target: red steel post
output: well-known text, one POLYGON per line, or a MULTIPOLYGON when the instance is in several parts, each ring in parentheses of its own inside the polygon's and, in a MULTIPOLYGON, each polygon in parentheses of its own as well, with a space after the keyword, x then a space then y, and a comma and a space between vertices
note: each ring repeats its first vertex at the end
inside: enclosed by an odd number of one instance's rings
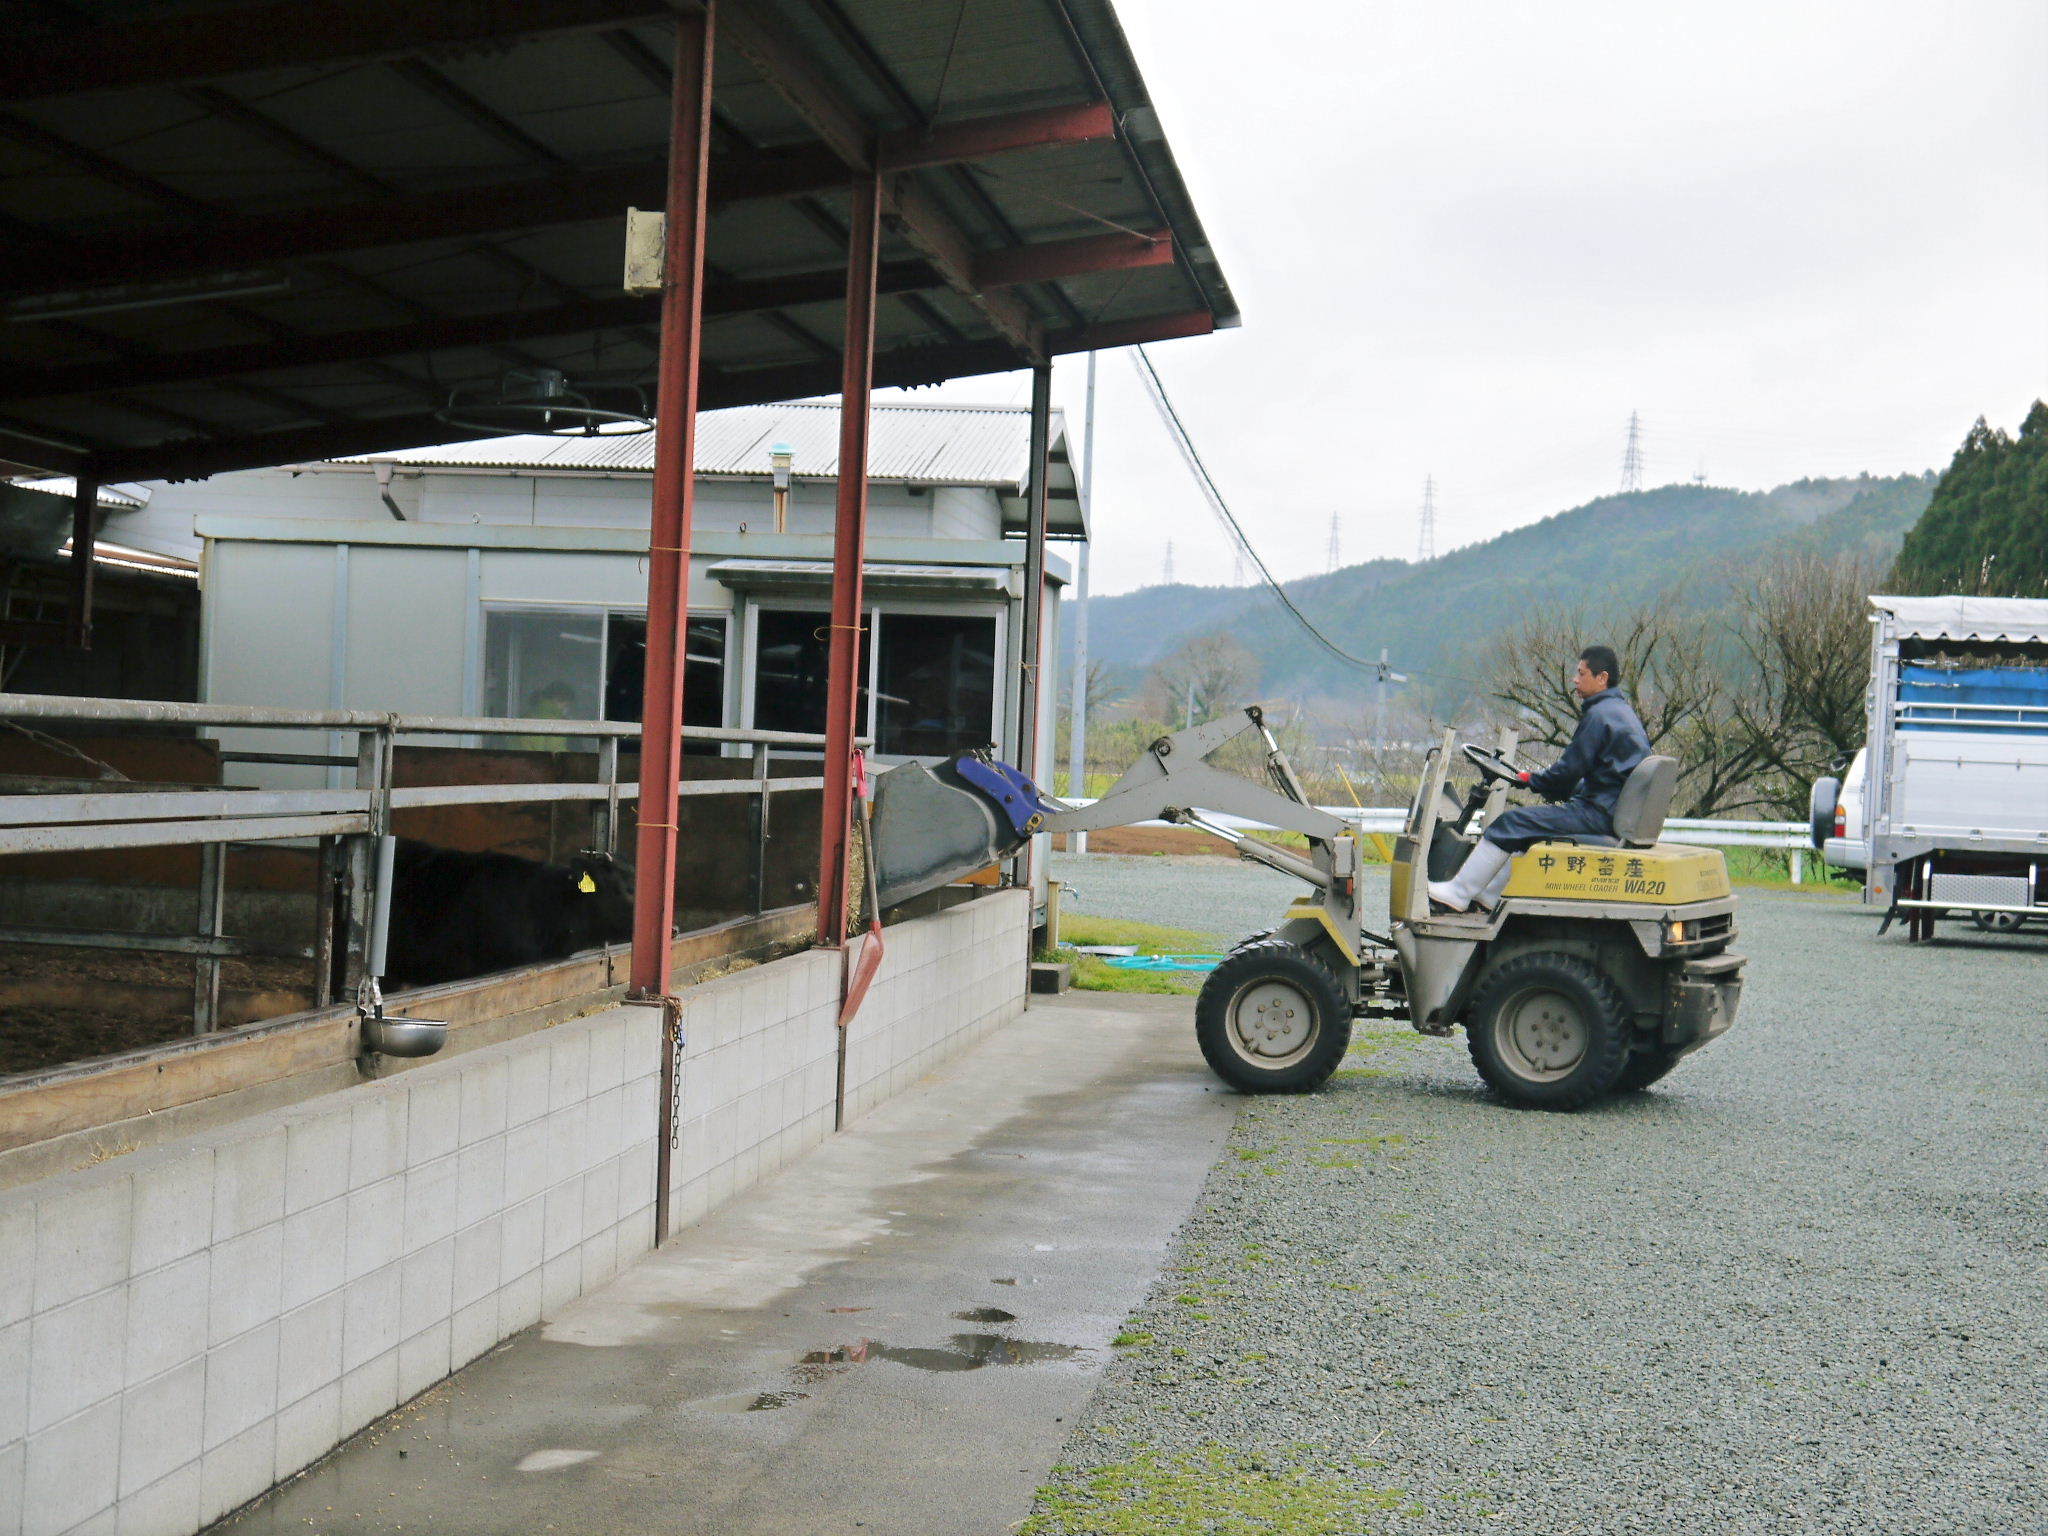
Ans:
POLYGON ((846 889, 853 806, 852 758, 860 683, 862 590, 868 496, 867 474, 881 193, 880 178, 871 174, 856 177, 851 188, 852 217, 848 252, 831 621, 818 909, 820 945, 844 946, 848 927, 846 889))
POLYGON ((699 374, 715 0, 707 0, 700 11, 677 14, 657 406, 638 813, 631 991, 639 998, 662 999, 669 994, 677 859, 676 832, 690 541, 694 493, 694 444, 699 374))

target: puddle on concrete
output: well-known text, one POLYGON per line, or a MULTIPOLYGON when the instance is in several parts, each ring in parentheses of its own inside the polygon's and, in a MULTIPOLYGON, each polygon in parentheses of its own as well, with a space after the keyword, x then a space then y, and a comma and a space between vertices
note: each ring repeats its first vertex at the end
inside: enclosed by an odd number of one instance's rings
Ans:
POLYGON ((827 1312, 834 1314, 851 1314, 863 1312, 871 1308, 864 1306, 839 1306, 826 1309, 827 1312))
POLYGON ((697 1405, 713 1412, 746 1413, 778 1410, 807 1399, 809 1394, 801 1391, 788 1390, 771 1392, 730 1394, 702 1401, 697 1405))
POLYGON ((542 1450, 531 1453, 517 1463, 515 1470, 522 1472, 547 1472, 579 1464, 594 1458, 600 1453, 593 1450, 563 1449, 542 1450))
POLYGON ((1087 1357, 1088 1351, 1078 1346, 1044 1341, 1021 1340, 1005 1335, 986 1333, 952 1334, 947 1347, 906 1347, 869 1340, 804 1353, 791 1368, 792 1377, 801 1382, 814 1382, 852 1366, 881 1360, 928 1372, 960 1372, 988 1367, 1066 1363, 1087 1357))
POLYGON ((1035 1285, 1039 1282, 1037 1276, 1018 1276, 1014 1277, 993 1277, 991 1283, 1008 1287, 1027 1286, 1035 1285))
POLYGON ((986 1324, 1005 1323, 1016 1321, 1016 1314, 994 1307, 980 1307, 955 1312, 952 1316, 956 1320, 986 1324))

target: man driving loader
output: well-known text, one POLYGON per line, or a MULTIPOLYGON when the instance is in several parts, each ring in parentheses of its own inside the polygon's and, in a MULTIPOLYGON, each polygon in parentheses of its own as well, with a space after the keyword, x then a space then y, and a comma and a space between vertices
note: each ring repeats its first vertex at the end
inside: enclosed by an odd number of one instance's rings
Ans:
POLYGON ((1587 646, 1579 655, 1573 686, 1582 701, 1580 721, 1564 754, 1548 769, 1521 772, 1520 781, 1554 804, 1510 808, 1494 820, 1452 880, 1427 884, 1431 903, 1453 912, 1465 912, 1476 901, 1490 908, 1507 884, 1512 856, 1549 837, 1613 834, 1612 812, 1625 779, 1651 750, 1644 728, 1621 685, 1619 660, 1610 646, 1587 646))

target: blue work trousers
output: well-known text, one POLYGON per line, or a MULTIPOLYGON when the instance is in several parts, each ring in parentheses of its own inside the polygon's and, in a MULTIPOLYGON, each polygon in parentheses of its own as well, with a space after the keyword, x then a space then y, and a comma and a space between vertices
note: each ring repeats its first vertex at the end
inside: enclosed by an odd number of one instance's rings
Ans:
POLYGON ((1612 817, 1609 809, 1589 800, 1575 798, 1562 804, 1513 807, 1505 811, 1485 829, 1484 838, 1511 853, 1519 853, 1544 840, 1581 834, 1612 836, 1612 817))

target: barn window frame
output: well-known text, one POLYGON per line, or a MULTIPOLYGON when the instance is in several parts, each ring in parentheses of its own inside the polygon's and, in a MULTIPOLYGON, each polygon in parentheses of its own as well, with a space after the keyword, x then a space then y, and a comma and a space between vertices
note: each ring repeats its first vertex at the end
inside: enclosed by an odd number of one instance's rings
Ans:
MULTIPOLYGON (((608 603, 544 603, 525 601, 494 601, 481 604, 478 669, 484 714, 508 718, 521 717, 493 707, 501 701, 493 696, 489 664, 492 653, 494 621, 525 615, 539 615, 560 618, 587 618, 596 622, 594 690, 597 712, 568 718, 600 720, 632 720, 638 716, 611 713, 606 696, 610 681, 616 622, 625 621, 640 624, 644 638, 646 607, 608 603)), ((693 608, 686 613, 687 625, 716 624, 719 628, 719 680, 715 691, 705 687, 691 690, 686 677, 685 707, 707 692, 716 691, 716 718, 687 721, 699 727, 725 727, 732 713, 734 665, 734 615, 727 609, 693 608)))
MULTIPOLYGON (((1012 686, 1009 650, 1012 603, 960 600, 871 600, 863 606, 862 623, 866 633, 862 682, 863 707, 856 722, 856 733, 876 742, 871 754, 877 762, 941 761, 948 753, 891 753, 879 736, 878 682, 890 620, 929 617, 966 617, 993 622, 988 736, 970 745, 996 744, 1007 749, 1004 733, 1012 686)), ((778 595, 747 599, 740 617, 741 659, 733 681, 737 691, 736 724, 741 729, 759 729, 761 640, 760 623, 762 613, 815 615, 821 627, 830 620, 830 605, 826 600, 778 595)), ((815 759, 823 754, 813 751, 791 751, 789 755, 815 759)), ((813 732, 823 730, 822 721, 794 728, 813 732)))

